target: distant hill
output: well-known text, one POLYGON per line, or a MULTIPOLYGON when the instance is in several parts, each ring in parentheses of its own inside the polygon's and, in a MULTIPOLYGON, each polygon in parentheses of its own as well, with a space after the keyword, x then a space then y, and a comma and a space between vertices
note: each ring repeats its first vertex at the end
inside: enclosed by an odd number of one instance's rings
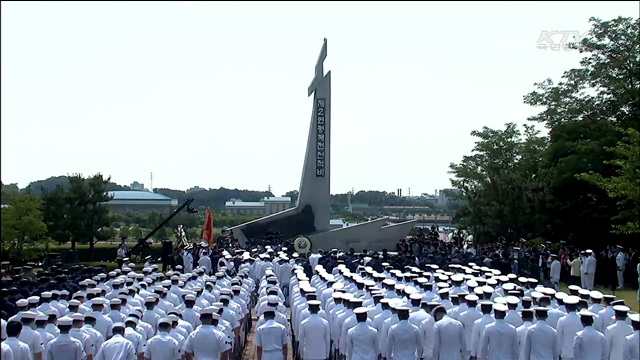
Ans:
MULTIPOLYGON (((69 187, 69 181, 67 176, 56 176, 46 179, 32 182, 26 187, 21 191, 27 191, 37 196, 41 195, 43 191, 50 191, 55 189, 59 185, 65 187, 69 187)), ((124 186, 113 183, 109 183, 106 187, 107 191, 112 191, 131 190, 131 188, 127 186, 124 186)))
MULTIPOLYGON (((222 210, 225 202, 232 198, 242 199, 244 201, 258 201, 265 197, 275 196, 271 192, 220 188, 221 189, 209 189, 187 194, 185 191, 162 188, 157 188, 154 192, 176 199, 181 203, 185 201, 189 198, 194 198, 193 206, 197 207, 201 206, 208 207, 213 209, 222 210)), ((28 191, 39 197, 44 191, 50 191, 55 189, 59 185, 65 187, 69 186, 69 181, 67 176, 55 176, 47 179, 32 182, 21 191, 28 191)), ((128 186, 125 186, 114 183, 109 183, 106 187, 106 191, 127 191, 132 189, 128 186)))
MULTIPOLYGON (((265 197, 270 197, 275 195, 268 191, 260 191, 222 188, 216 189, 209 189, 188 193, 184 191, 165 188, 156 188, 154 192, 176 199, 181 204, 189 198, 194 198, 193 207, 206 207, 215 210, 223 210, 225 202, 233 198, 240 199, 247 202, 258 201, 265 197)), ((386 206, 427 206, 431 208, 438 206, 428 199, 416 198, 397 197, 395 193, 390 193, 383 191, 359 191, 351 196, 351 203, 356 204, 364 204, 375 207, 386 206)), ((19 191, 24 192, 28 191, 39 197, 43 191, 52 191, 59 185, 65 187, 69 185, 68 176, 55 176, 47 179, 32 182, 25 188, 19 191)), ((331 194, 331 206, 336 210, 344 210, 348 205, 348 194, 331 194)), ((3 188, 2 202, 6 203, 7 197, 16 192, 18 187, 14 184, 5 184, 3 188)), ((106 187, 107 191, 125 191, 132 190, 129 186, 110 183, 106 187)), ((290 196, 295 203, 298 195, 297 190, 287 192, 284 196, 290 196)))
POLYGON ((196 207, 202 206, 217 210, 222 210, 226 201, 228 201, 232 198, 242 199, 244 201, 259 201, 265 197, 270 197, 274 196, 272 192, 264 191, 243 190, 235 189, 228 189, 222 187, 218 189, 209 189, 191 193, 187 193, 184 191, 162 188, 154 189, 154 192, 176 199, 181 203, 190 198, 194 198, 193 206, 196 207))

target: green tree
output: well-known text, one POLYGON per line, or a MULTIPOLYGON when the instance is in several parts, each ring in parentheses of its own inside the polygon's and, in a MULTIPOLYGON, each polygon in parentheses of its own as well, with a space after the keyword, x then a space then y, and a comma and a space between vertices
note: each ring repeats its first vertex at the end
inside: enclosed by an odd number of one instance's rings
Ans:
POLYGON ((187 238, 190 242, 196 241, 200 241, 202 240, 202 236, 201 231, 195 228, 189 228, 185 230, 185 231, 187 238))
POLYGON ((463 191, 457 196, 467 201, 466 205, 458 209, 457 217, 460 225, 470 227, 476 232, 478 240, 493 241, 499 236, 512 236, 512 240, 540 230, 541 225, 535 215, 544 203, 544 190, 538 182, 538 172, 536 164, 540 162, 543 154, 545 140, 532 126, 525 126, 524 136, 514 123, 508 123, 503 131, 485 127, 480 131, 473 131, 472 135, 478 138, 471 156, 464 156, 459 164, 451 163, 449 173, 453 175, 451 182, 454 187, 463 191))
POLYGON ((118 234, 118 233, 114 228, 109 226, 102 229, 102 237, 106 240, 111 240, 116 238, 118 234))
POLYGON ((142 233, 141 228, 136 225, 134 225, 130 227, 130 234, 129 232, 130 237, 136 240, 142 238, 142 233))
POLYGON ((6 185, 0 182, 1 192, 1 204, 8 204, 11 198, 20 194, 20 191, 16 183, 8 184, 6 184, 6 185))
POLYGON ((128 225, 124 225, 120 227, 119 233, 119 237, 129 238, 130 236, 130 228, 128 225))
POLYGON ((104 178, 100 173, 86 179, 80 175, 74 175, 67 178, 68 186, 59 185, 52 191, 43 190, 43 198, 44 202, 43 209, 47 223, 52 225, 54 229, 52 236, 59 242, 71 241, 72 250, 75 250, 76 242, 89 243, 89 257, 92 258, 95 242, 105 240, 103 228, 110 226, 109 210, 103 204, 112 198, 106 193, 105 187, 111 178, 104 178))
POLYGON ((43 216, 40 209, 41 203, 39 199, 33 195, 29 194, 21 194, 10 197, 8 207, 2 209, 2 238, 3 248, 14 249, 19 256, 22 252, 26 240, 36 241, 42 238, 46 235, 47 229, 46 225, 43 221, 43 216))
POLYGON ((162 227, 156 232, 155 237, 156 239, 161 241, 168 240, 169 240, 169 233, 166 227, 162 227))
POLYGON ((605 190, 609 196, 617 200, 619 213, 614 219, 622 221, 622 224, 614 225, 614 232, 621 234, 631 234, 640 233, 640 134, 637 129, 629 128, 626 132, 626 136, 615 146, 604 149, 616 155, 614 159, 606 162, 617 167, 616 171, 617 175, 606 178, 601 174, 592 171, 578 175, 578 178, 592 183, 605 190))
POLYGON ((640 55, 640 20, 620 17, 609 21, 591 18, 592 28, 589 36, 576 45, 576 49, 586 56, 580 61, 580 67, 566 71, 557 85, 550 79, 534 85, 538 88, 524 97, 524 103, 544 109, 528 120, 544 123, 549 129, 550 139, 543 166, 546 173, 542 180, 547 182, 550 199, 546 209, 550 230, 556 240, 580 241, 585 247, 607 237, 612 225, 618 229, 626 223, 625 207, 621 208, 597 182, 584 180, 576 175, 586 173, 606 179, 618 176, 615 164, 617 153, 605 150, 615 146, 622 140, 623 134, 616 129, 640 129, 640 55))
MULTIPOLYGON (((68 214, 70 205, 67 198, 67 191, 62 185, 58 185, 52 190, 46 190, 42 192, 42 207, 43 217, 48 229, 49 237, 61 244, 68 242, 71 238, 70 228, 72 219, 68 214)), ((72 249, 75 249, 75 242, 72 242, 72 249)))

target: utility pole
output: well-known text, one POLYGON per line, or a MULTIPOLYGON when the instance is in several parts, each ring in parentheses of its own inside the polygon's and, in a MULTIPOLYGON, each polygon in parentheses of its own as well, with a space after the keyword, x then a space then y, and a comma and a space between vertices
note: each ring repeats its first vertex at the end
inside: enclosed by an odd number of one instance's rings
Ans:
POLYGON ((150 189, 149 189, 152 193, 153 191, 153 175, 151 171, 150 176, 150 186, 149 184, 150 189))

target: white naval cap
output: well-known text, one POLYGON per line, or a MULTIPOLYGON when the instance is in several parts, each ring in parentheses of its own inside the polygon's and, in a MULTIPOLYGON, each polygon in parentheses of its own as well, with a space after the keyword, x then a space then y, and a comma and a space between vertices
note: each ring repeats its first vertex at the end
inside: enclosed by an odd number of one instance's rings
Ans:
POLYGON ((493 304, 493 308, 495 311, 506 312, 508 311, 508 307, 506 305, 498 303, 494 303, 496 304, 493 304))
POLYGON ((359 307, 352 311, 356 314, 361 314, 366 313, 370 310, 366 307, 359 307))
POLYGON ((73 321, 73 320, 71 317, 65 316, 57 320, 57 325, 60 326, 71 326, 73 321))
POLYGON ((25 311, 27 312, 22 312, 21 317, 21 318, 28 319, 35 319, 38 314, 35 312, 29 311, 25 311))
POLYGON ((615 312, 627 313, 632 310, 627 306, 623 305, 617 305, 612 307, 615 312))
POLYGON ((569 295, 563 300, 565 304, 570 305, 575 305, 579 303, 580 299, 579 297, 573 295, 569 295))

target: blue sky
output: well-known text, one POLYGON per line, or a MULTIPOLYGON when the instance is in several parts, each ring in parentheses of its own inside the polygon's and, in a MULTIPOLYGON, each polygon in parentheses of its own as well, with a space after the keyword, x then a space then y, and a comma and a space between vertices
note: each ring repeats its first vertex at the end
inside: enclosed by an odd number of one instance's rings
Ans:
POLYGON ((328 54, 324 70, 332 70, 332 193, 363 190, 429 192, 449 186, 448 164, 471 152, 474 140, 468 133, 483 126, 501 127, 507 122, 526 123, 526 118, 538 111, 522 104, 522 96, 533 89, 533 83, 549 77, 557 80, 563 71, 578 65, 579 53, 538 49, 537 41, 542 31, 562 30, 583 32, 589 30, 588 17, 639 16, 638 2, 415 3, 411 2, 337 3, 63 2, 2 2, 2 37, 1 178, 4 183, 16 182, 22 187, 35 180, 77 172, 89 175, 100 171, 123 185, 135 180, 147 184, 153 171, 153 186, 184 189, 197 185, 205 188, 230 187, 266 190, 270 184, 276 196, 299 187, 312 102, 307 93, 323 38, 328 37, 328 54))

